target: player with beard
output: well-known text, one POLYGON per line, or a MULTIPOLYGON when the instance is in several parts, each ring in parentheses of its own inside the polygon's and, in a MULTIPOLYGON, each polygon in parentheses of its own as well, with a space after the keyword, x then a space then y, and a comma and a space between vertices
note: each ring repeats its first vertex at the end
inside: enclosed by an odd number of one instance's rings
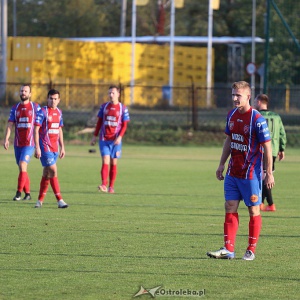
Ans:
POLYGON ((11 108, 6 130, 3 146, 7 151, 9 147, 9 139, 14 126, 15 127, 14 148, 16 162, 19 168, 19 172, 17 190, 16 194, 13 200, 17 201, 21 200, 22 191, 26 192, 23 200, 31 200, 30 189, 30 179, 27 170, 30 159, 34 151, 34 139, 33 135, 35 118, 37 113, 40 109, 40 106, 30 100, 31 94, 31 87, 27 84, 23 84, 20 89, 20 102, 16 104, 11 108))

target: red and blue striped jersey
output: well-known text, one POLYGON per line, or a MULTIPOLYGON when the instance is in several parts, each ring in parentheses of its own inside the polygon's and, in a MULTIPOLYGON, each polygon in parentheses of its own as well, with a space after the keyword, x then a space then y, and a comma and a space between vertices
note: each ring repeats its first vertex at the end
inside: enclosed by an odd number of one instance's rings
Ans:
POLYGON ((36 126, 40 126, 39 132, 39 136, 40 146, 42 152, 58 152, 59 148, 59 128, 63 126, 63 119, 62 112, 59 108, 52 109, 46 106, 43 106, 37 116, 35 123, 36 126))
POLYGON ((271 138, 266 120, 259 112, 251 107, 246 113, 242 114, 236 108, 228 112, 225 132, 231 139, 231 155, 228 167, 227 174, 238 178, 247 179, 261 178, 263 158, 263 149, 262 144, 271 140, 271 138))
POLYGON ((34 129, 34 124, 36 115, 40 109, 39 104, 30 101, 29 103, 25 104, 21 102, 17 103, 11 108, 10 115, 8 121, 15 124, 15 129, 14 146, 20 147, 29 146, 34 146, 34 139, 33 135, 34 129))
POLYGON ((98 118, 102 118, 102 125, 100 131, 100 140, 104 141, 105 140, 114 140, 119 134, 122 127, 123 122, 130 122, 129 112, 127 108, 124 104, 120 103, 114 104, 111 101, 106 103, 102 104, 98 113, 98 118))

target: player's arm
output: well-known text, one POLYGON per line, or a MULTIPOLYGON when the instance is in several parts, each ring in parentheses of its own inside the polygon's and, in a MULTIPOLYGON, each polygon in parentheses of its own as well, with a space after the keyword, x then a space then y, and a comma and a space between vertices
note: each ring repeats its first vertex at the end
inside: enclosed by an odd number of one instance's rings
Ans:
POLYGON ((39 141, 39 132, 40 126, 35 125, 34 130, 34 134, 35 150, 35 154, 34 156, 39 159, 41 156, 41 151, 39 141))
POLYGON ((264 158, 263 156, 264 161, 264 165, 266 172, 264 182, 268 189, 271 189, 275 184, 272 168, 273 161, 272 152, 271 141, 272 140, 268 141, 263 144, 264 152, 264 158))
POLYGON ((286 137, 286 133, 281 119, 280 119, 279 142, 279 151, 278 155, 279 161, 283 160, 285 156, 284 152, 286 145, 287 141, 286 137))
POLYGON ((117 145, 121 143, 122 139, 122 138, 124 135, 127 129, 127 127, 128 121, 124 121, 122 124, 122 126, 119 133, 118 137, 115 139, 114 144, 117 145))
POLYGON ((220 160, 220 162, 218 168, 216 172, 216 176, 218 180, 224 180, 223 172, 225 168, 225 164, 230 154, 231 150, 230 146, 231 144, 231 140, 230 136, 227 136, 224 143, 222 153, 220 160))
POLYGON ((59 157, 61 158, 64 158, 65 157, 65 153, 64 140, 62 127, 59 127, 59 141, 60 149, 60 153, 59 157))
POLYGON ((4 149, 8 150, 9 146, 9 140, 11 133, 14 123, 12 122, 8 122, 7 125, 5 135, 4 144, 3 142, 4 149))
POLYGON ((94 132, 91 142, 91 145, 95 145, 96 141, 100 131, 100 129, 102 125, 103 119, 100 117, 98 117, 98 119, 94 132))

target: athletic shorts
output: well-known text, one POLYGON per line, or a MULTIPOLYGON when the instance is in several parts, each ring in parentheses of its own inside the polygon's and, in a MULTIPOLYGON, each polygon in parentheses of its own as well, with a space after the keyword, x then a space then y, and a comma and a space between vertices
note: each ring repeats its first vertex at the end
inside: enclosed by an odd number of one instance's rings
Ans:
POLYGON ((28 164, 30 161, 30 159, 34 152, 34 148, 33 146, 29 146, 19 147, 15 146, 14 148, 15 152, 15 157, 17 165, 19 165, 19 162, 22 161, 26 162, 28 164))
POLYGON ((47 167, 51 166, 55 164, 58 158, 58 152, 42 152, 40 160, 43 167, 47 167))
POLYGON ((262 181, 255 179, 250 180, 248 179, 242 179, 227 175, 226 174, 224 184, 224 189, 225 201, 232 200, 244 200, 244 202, 247 207, 260 205, 262 202, 262 181))
POLYGON ((101 155, 101 156, 105 156, 107 155, 111 157, 112 158, 121 158, 121 155, 122 143, 118 144, 119 145, 114 145, 114 141, 99 141, 99 147, 101 155))

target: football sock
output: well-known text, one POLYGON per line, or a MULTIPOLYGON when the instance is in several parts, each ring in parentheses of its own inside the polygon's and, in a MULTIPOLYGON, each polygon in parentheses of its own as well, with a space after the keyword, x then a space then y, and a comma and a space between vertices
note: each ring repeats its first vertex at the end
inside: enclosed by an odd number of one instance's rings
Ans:
POLYGON ((265 184, 263 184, 262 199, 265 199, 265 197, 269 206, 270 204, 270 207, 273 203, 272 193, 271 189, 268 189, 265 184))
POLYGON ((251 250, 254 254, 256 249, 256 248, 260 233, 262 225, 262 220, 261 215, 257 215, 259 216, 250 216, 249 227, 248 247, 247 250, 251 250))
POLYGON ((224 245, 228 251, 233 252, 234 252, 235 240, 239 224, 239 218, 238 213, 227 213, 225 214, 224 231, 224 245))
POLYGON ((59 184, 58 179, 57 177, 52 177, 54 178, 50 178, 50 183, 53 191, 57 200, 58 201, 62 199, 62 197, 60 193, 60 188, 59 184))
POLYGON ((107 164, 103 164, 101 170, 101 174, 102 184, 106 186, 107 185, 107 181, 109 170, 109 165, 107 164))
POLYGON ((24 188, 27 178, 27 172, 22 172, 22 170, 19 174, 18 179, 18 185, 17 190, 20 192, 22 192, 24 188))
POLYGON ((114 187, 114 183, 116 179, 117 173, 117 165, 111 165, 110 172, 110 176, 109 174, 110 179, 110 183, 109 186, 113 188, 114 187))
POLYGON ((43 201, 46 195, 48 188, 50 180, 51 179, 48 179, 44 177, 42 177, 40 184, 40 189, 39 193, 38 200, 43 201))
POLYGON ((27 172, 26 171, 27 177, 26 175, 26 180, 23 190, 24 190, 25 194, 30 194, 30 179, 27 172))

